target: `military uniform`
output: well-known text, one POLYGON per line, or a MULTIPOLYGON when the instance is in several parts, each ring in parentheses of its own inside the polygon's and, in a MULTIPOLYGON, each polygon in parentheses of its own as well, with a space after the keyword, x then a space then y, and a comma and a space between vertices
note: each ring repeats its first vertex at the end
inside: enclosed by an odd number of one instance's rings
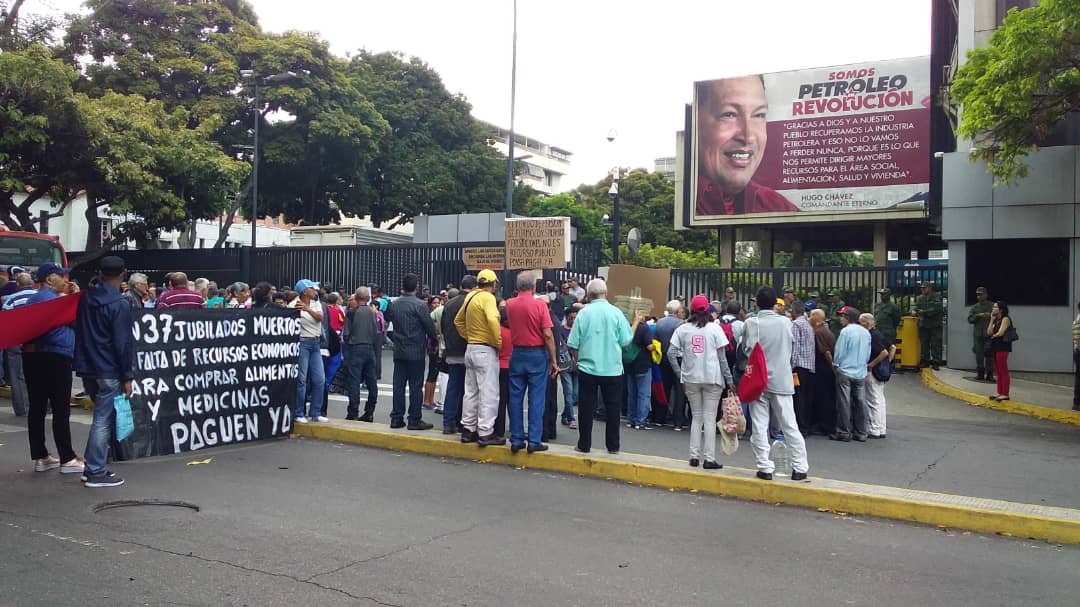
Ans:
MULTIPOLYGON (((901 321, 901 313, 897 305, 891 300, 881 301, 874 309, 875 322, 875 326, 890 343, 895 343, 896 339, 896 333, 901 321)), ((879 293, 883 296, 887 296, 891 295, 890 289, 882 289, 879 293)))
MULTIPOLYGON (((829 301, 820 306, 826 311, 826 316, 829 328, 834 335, 838 337, 842 328, 839 316, 836 314, 847 305, 842 299, 836 302, 829 301)), ((829 297, 840 294, 835 291, 830 291, 829 297)))
MULTIPOLYGON (((987 347, 988 338, 987 333, 994 302, 988 301, 977 302, 969 309, 968 322, 973 325, 973 346, 972 351, 975 355, 977 374, 977 379, 994 380, 994 375, 993 355, 987 347)), ((979 287, 976 291, 977 295, 987 292, 984 287, 979 287)))
POLYGON ((919 331, 921 346, 921 355, 920 366, 932 366, 936 368, 942 361, 942 339, 944 315, 944 307, 941 297, 936 293, 932 292, 928 295, 924 294, 917 297, 915 304, 915 312, 919 320, 919 331))

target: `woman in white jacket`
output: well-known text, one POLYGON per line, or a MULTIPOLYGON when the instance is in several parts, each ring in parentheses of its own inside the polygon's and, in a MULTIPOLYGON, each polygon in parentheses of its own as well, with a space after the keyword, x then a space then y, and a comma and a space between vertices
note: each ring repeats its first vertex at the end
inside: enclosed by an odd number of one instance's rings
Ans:
POLYGON ((697 295, 690 301, 691 319, 675 330, 667 353, 668 361, 679 376, 692 410, 692 422, 690 427, 689 464, 694 467, 698 466, 702 455, 702 441, 704 436, 704 469, 719 469, 723 466, 716 462, 716 428, 717 412, 725 386, 733 384, 732 376, 725 352, 728 341, 722 329, 711 318, 708 312, 709 300, 703 295, 697 295))

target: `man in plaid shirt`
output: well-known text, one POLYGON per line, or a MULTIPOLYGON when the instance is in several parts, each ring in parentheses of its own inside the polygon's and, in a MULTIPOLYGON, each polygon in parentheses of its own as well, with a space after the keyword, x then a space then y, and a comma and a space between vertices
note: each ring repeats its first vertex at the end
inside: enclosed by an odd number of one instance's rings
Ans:
POLYGON ((798 301, 793 301, 791 305, 792 322, 792 330, 794 341, 792 352, 792 368, 798 379, 795 389, 794 406, 797 422, 801 433, 805 436, 809 434, 812 418, 814 389, 816 344, 814 331, 806 317, 804 305, 798 301))

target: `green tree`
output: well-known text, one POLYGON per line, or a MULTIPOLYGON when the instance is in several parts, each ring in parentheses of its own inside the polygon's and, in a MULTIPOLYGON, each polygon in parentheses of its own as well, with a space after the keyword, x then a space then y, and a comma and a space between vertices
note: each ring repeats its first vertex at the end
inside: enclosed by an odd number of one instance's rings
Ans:
POLYGON ((50 194, 60 208, 53 216, 62 214, 79 184, 76 167, 87 159, 87 141, 73 94, 72 85, 77 77, 74 70, 51 57, 49 50, 39 43, 24 50, 0 52, 0 221, 13 230, 36 231, 36 219, 30 214, 31 204, 50 194), (15 194, 25 194, 26 198, 16 203, 15 194))
POLYGON ((87 250, 106 249, 130 239, 145 240, 163 230, 178 228, 193 218, 205 218, 217 215, 248 173, 248 165, 224 154, 209 136, 219 126, 208 121, 196 129, 188 126, 189 116, 182 107, 168 113, 162 101, 148 101, 140 96, 108 93, 97 99, 79 93, 75 100, 87 132, 90 164, 84 167, 81 177, 88 196, 87 220, 89 224, 87 250), (124 219, 106 243, 99 242, 98 208, 108 205, 110 214, 124 219))
POLYGON ((973 157, 986 160, 998 183, 1010 183, 1028 173, 1023 160, 1069 113, 1080 109, 1080 0, 1042 0, 1038 5, 1021 10, 1011 9, 1002 24, 992 35, 988 45, 970 50, 966 62, 958 71, 951 89, 954 100, 963 108, 958 133, 974 142, 973 157))
POLYGON ((584 206, 578 203, 572 193, 562 193, 549 196, 531 196, 525 208, 525 214, 531 217, 571 217, 571 223, 577 230, 577 240, 591 240, 608 241, 610 237, 610 230, 603 224, 601 212, 584 206))
POLYGON ((397 53, 372 53, 362 50, 349 64, 349 74, 358 89, 372 102, 379 113, 389 124, 389 131, 380 139, 376 156, 366 167, 366 182, 346 202, 348 212, 369 215, 374 226, 390 220, 394 226, 420 214, 447 214, 469 212, 498 211, 504 207, 505 158, 484 143, 485 135, 480 124, 470 115, 471 107, 463 96, 449 93, 435 71, 418 58, 407 58, 397 53))
POLYGON ((54 39, 54 34, 63 24, 63 20, 55 15, 25 14, 21 12, 26 0, 14 0, 9 6, 5 3, 0 3, 0 51, 11 51, 25 49, 34 44, 52 45, 54 39))
POLYGON ((625 244, 620 244, 620 262, 627 264, 652 268, 684 268, 688 269, 707 268, 719 268, 715 258, 702 251, 685 251, 662 245, 644 244, 632 255, 625 244))
MULTIPOLYGON (((705 253, 713 257, 717 248, 716 231, 710 229, 676 230, 674 226, 674 208, 675 202, 674 185, 658 173, 651 173, 643 169, 635 169, 623 175, 619 183, 620 201, 620 241, 625 242, 627 232, 635 227, 641 231, 643 242, 688 251, 705 253)), ((582 185, 574 192, 578 200, 586 207, 599 211, 601 215, 612 213, 612 197, 608 194, 613 177, 609 175, 594 185, 582 185)), ((611 237, 605 237, 604 241, 609 241, 611 237)))

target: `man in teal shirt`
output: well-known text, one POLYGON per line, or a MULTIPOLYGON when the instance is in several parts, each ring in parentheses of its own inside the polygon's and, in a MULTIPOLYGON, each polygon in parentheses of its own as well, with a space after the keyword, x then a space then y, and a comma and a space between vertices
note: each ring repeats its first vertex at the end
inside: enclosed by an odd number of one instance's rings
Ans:
POLYGON ((605 443, 610 454, 618 453, 620 446, 619 428, 624 376, 622 354, 623 348, 630 344, 634 333, 641 320, 640 314, 636 314, 631 327, 622 312, 607 301, 607 285, 602 279, 593 279, 586 287, 589 303, 579 312, 567 342, 579 370, 579 439, 575 450, 587 454, 591 449, 593 419, 598 389, 605 403, 606 417, 605 443))

